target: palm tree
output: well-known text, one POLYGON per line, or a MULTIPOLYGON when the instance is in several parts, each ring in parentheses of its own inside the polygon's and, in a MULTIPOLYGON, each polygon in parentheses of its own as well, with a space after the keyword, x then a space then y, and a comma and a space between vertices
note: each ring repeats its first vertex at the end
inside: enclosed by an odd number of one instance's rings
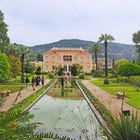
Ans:
POLYGON ((98 64, 97 55, 97 54, 99 51, 100 50, 99 45, 100 44, 96 43, 92 46, 91 47, 91 51, 94 52, 95 60, 96 67, 96 71, 95 76, 97 77, 98 64))
POLYGON ((109 84, 108 75, 108 49, 107 51, 108 45, 108 41, 113 41, 114 39, 114 37, 110 35, 106 34, 101 34, 100 38, 99 36, 99 41, 97 42, 104 42, 105 50, 105 77, 104 84, 109 84))

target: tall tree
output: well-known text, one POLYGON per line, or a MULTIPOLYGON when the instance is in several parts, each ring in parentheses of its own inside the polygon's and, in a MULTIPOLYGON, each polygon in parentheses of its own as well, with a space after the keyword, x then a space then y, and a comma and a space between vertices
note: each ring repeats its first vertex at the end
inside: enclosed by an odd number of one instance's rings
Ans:
POLYGON ((21 82, 24 82, 24 74, 25 70, 24 65, 25 55, 29 54, 31 51, 30 49, 22 45, 21 44, 20 50, 19 50, 21 54, 21 59, 22 67, 22 71, 21 82))
POLYGON ((135 46, 137 49, 137 55, 138 53, 136 61, 138 65, 139 64, 140 66, 140 31, 137 32, 132 35, 132 40, 135 44, 135 46))
POLYGON ((0 9, 0 51, 3 52, 5 51, 5 47, 8 46, 8 45, 10 41, 7 34, 8 30, 8 28, 6 27, 8 27, 6 23, 4 21, 4 15, 2 11, 0 9))
POLYGON ((25 69, 24 65, 25 57, 27 58, 30 54, 32 52, 31 49, 26 46, 19 44, 13 43, 15 44, 10 44, 10 48, 9 46, 6 50, 6 54, 10 55, 8 54, 12 55, 17 56, 21 58, 21 70, 22 74, 21 78, 21 82, 24 82, 24 73, 25 69))
POLYGON ((98 66, 98 58, 97 53, 99 52, 100 48, 98 47, 100 47, 98 43, 97 43, 91 46, 92 53, 93 51, 94 53, 95 58, 96 70, 95 75, 97 78, 98 72, 97 74, 98 66))
POLYGON ((18 56, 13 55, 9 54, 11 55, 8 55, 8 58, 10 66, 10 75, 13 79, 13 77, 16 78, 16 76, 20 74, 21 72, 21 64, 20 60, 18 56))
POLYGON ((7 54, 1 53, 0 54, 0 81, 5 80, 7 80, 9 77, 9 71, 10 65, 8 61, 8 59, 6 55, 7 54))
POLYGON ((22 84, 24 81, 24 77, 25 67, 24 66, 25 56, 31 53, 31 49, 30 49, 27 47, 23 45, 19 44, 13 44, 16 46, 16 50, 17 56, 18 54, 21 58, 21 73, 22 71, 21 80, 22 84))
POLYGON ((104 42, 105 50, 105 77, 104 84, 109 84, 108 75, 108 43, 109 41, 113 41, 114 39, 114 37, 110 35, 106 34, 101 34, 101 36, 99 38, 99 42, 104 42))

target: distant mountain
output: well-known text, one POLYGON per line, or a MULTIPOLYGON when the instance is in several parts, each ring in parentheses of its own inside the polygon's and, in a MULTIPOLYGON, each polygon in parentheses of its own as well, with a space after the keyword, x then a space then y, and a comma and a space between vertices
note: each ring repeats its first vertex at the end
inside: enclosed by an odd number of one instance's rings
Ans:
MULTIPOLYGON (((90 50, 92 44, 95 44, 95 42, 91 41, 87 41, 76 39, 63 39, 65 40, 61 40, 53 43, 48 44, 38 45, 31 47, 33 51, 38 52, 43 52, 48 50, 54 47, 59 47, 57 48, 65 47, 69 47, 73 48, 82 47, 83 49, 90 50)), ((134 45, 122 44, 118 43, 114 43, 110 42, 108 46, 109 46, 108 49, 109 57, 112 59, 129 59, 131 60, 135 58, 136 54, 136 49, 134 45)), ((104 55, 104 48, 103 43, 100 43, 100 52, 98 53, 99 57, 103 57, 104 55)))

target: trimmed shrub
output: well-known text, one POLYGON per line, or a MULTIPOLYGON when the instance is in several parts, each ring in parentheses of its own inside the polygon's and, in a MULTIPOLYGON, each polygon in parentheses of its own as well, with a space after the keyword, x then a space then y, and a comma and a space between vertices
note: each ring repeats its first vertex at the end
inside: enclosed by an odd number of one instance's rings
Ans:
POLYGON ((84 79, 85 77, 85 76, 82 72, 79 76, 79 79, 84 79))
POLYGON ((40 75, 41 71, 41 67, 39 67, 41 66, 37 67, 36 72, 37 75, 40 75))
POLYGON ((49 72, 48 73, 48 77, 50 78, 54 78, 55 77, 54 74, 55 73, 49 72))
POLYGON ((86 72, 83 74, 88 75, 93 75, 92 72, 86 72))
POLYGON ((109 73, 108 76, 110 78, 114 78, 114 75, 111 73, 109 73))
POLYGON ((104 75, 104 70, 96 70, 98 71, 94 70, 93 71, 93 76, 97 76, 96 75, 99 77, 103 77, 104 75))
POLYGON ((140 88, 140 76, 133 76, 131 77, 130 78, 130 84, 134 86, 138 92, 140 88))
POLYGON ((118 77, 117 79, 117 83, 118 82, 128 83, 129 82, 129 78, 127 77, 118 77))
POLYGON ((140 66, 136 64, 132 63, 128 63, 128 64, 121 65, 118 69, 118 74, 120 74, 122 76, 133 76, 140 75, 140 66))

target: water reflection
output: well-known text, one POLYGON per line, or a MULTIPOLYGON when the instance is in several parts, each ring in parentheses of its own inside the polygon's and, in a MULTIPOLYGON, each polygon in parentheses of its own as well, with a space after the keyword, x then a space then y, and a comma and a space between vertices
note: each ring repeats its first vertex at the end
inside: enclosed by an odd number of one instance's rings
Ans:
POLYGON ((44 125, 38 125, 38 127, 35 132, 50 132, 50 131, 61 136, 68 136, 77 140, 83 139, 84 140, 101 140, 100 126, 96 118, 91 111, 85 100, 82 97, 79 90, 77 89, 72 89, 72 92, 69 92, 71 90, 67 90, 68 92, 66 92, 63 88, 63 93, 59 85, 55 85, 54 88, 51 89, 48 94, 43 97, 29 110, 30 114, 31 114, 35 115, 31 122, 39 122, 43 124, 44 125), (78 92, 73 92, 73 91, 77 91, 78 92))

